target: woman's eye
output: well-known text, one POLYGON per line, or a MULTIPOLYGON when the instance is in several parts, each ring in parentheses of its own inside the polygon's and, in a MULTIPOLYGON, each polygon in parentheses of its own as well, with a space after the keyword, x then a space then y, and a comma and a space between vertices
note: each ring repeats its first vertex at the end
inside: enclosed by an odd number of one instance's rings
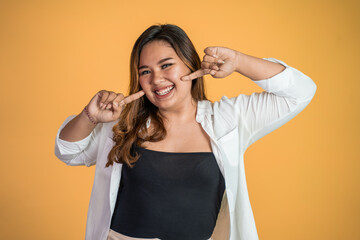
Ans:
POLYGON ((162 65, 162 67, 163 69, 167 67, 173 65, 171 64, 166 64, 162 65))
MULTIPOLYGON (((170 63, 169 64, 165 64, 160 67, 163 69, 164 69, 174 64, 170 63)), ((146 70, 144 71, 139 73, 140 76, 150 73, 150 71, 146 70)))
POLYGON ((146 70, 146 71, 141 72, 140 75, 144 75, 148 73, 149 71, 146 70))

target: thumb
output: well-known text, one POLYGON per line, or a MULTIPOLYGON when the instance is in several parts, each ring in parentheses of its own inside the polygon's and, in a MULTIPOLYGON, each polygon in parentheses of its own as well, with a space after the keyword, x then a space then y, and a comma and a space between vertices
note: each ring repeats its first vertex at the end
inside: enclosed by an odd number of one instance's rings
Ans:
POLYGON ((116 115, 114 116, 119 117, 123 109, 123 106, 118 103, 119 102, 114 101, 112 102, 113 108, 113 115, 116 115))

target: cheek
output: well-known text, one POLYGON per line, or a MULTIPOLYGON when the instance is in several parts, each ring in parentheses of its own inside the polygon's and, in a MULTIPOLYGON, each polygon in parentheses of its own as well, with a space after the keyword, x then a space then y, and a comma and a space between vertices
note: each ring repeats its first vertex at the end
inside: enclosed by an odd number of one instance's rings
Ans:
POLYGON ((151 87, 150 82, 146 79, 139 79, 139 82, 142 89, 145 93, 146 99, 147 97, 149 101, 150 99, 150 102, 152 102, 151 100, 153 97, 153 92, 151 91, 151 87))
POLYGON ((150 90, 150 85, 148 81, 145 79, 139 79, 139 82, 141 87, 144 91, 148 91, 149 88, 150 90))
POLYGON ((177 65, 168 70, 167 75, 173 79, 180 80, 181 77, 186 75, 191 72, 185 65, 183 66, 179 65, 177 65))
POLYGON ((167 78, 177 85, 180 86, 184 86, 188 85, 188 82, 182 81, 180 78, 190 73, 191 72, 190 70, 186 68, 186 69, 180 67, 176 67, 176 68, 169 69, 166 73, 166 78, 167 78))

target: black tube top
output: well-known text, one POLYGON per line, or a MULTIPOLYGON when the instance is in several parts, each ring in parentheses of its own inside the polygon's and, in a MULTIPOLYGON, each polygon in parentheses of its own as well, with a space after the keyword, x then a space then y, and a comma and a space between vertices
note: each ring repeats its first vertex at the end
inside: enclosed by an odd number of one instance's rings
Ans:
POLYGON ((216 221, 225 187, 225 182, 212 152, 199 152, 179 153, 155 151, 136 146, 132 149, 138 152, 140 156, 133 169, 123 164, 119 190, 110 228, 115 231, 130 237, 147 238, 159 238, 163 240, 205 240, 211 237, 216 221))

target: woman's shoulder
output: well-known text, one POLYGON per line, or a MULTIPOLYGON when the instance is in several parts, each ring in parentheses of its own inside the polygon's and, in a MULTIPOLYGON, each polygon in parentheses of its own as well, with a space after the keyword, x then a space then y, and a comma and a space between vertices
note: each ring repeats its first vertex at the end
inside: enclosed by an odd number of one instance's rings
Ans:
POLYGON ((220 138, 228 133, 234 129, 239 123, 239 114, 231 100, 227 96, 223 96, 220 100, 212 102, 208 100, 206 100, 199 102, 198 107, 197 122, 203 122, 207 118, 210 124, 208 126, 212 127, 215 135, 218 138, 220 138))
POLYGON ((217 100, 218 101, 203 100, 198 102, 198 109, 202 112, 206 113, 210 113, 212 114, 224 111, 232 111, 234 108, 235 102, 241 100, 241 98, 243 94, 238 95, 238 96, 230 98, 227 96, 222 96, 221 99, 217 100))
POLYGON ((233 116, 235 110, 234 107, 234 99, 232 98, 228 98, 227 96, 223 96, 220 100, 212 102, 213 101, 207 100, 203 100, 198 102, 198 111, 197 116, 200 120, 201 119, 206 115, 213 116, 211 117, 215 117, 218 115, 224 115, 222 116, 228 115, 233 116))

